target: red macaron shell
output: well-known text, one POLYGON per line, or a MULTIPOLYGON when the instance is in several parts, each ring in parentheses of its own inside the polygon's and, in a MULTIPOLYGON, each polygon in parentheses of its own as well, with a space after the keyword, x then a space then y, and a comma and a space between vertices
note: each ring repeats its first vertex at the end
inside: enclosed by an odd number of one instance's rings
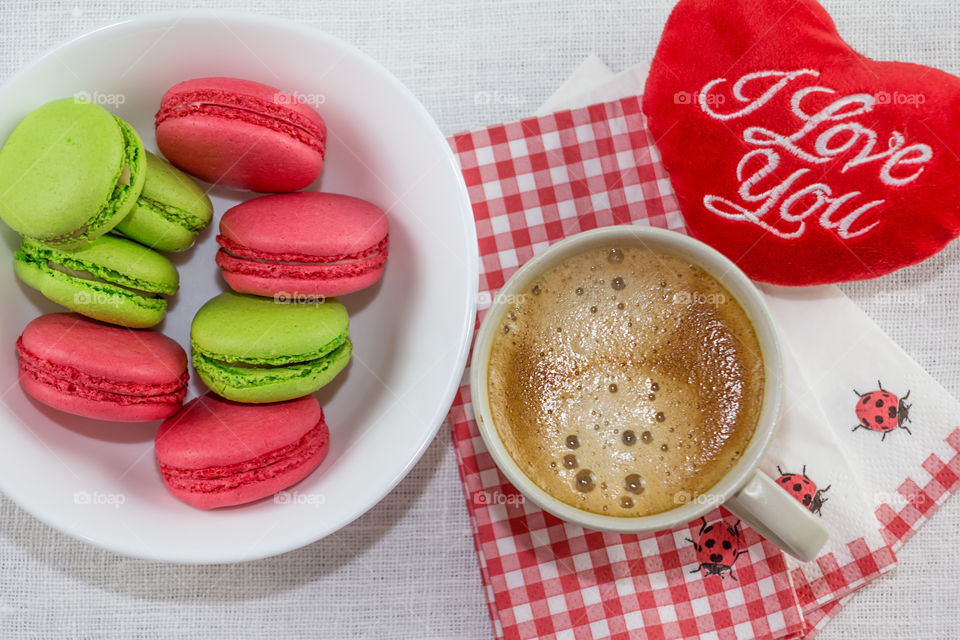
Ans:
POLYGON ((17 343, 20 383, 26 392, 42 403, 76 415, 111 421, 147 421, 163 419, 175 414, 181 407, 189 377, 186 354, 176 342, 157 332, 129 329, 100 323, 76 314, 46 314, 29 323, 17 343))
POLYGON ((162 424, 156 435, 156 455, 167 489, 177 498, 198 508, 209 509, 246 503, 272 495, 297 483, 311 473, 324 460, 329 448, 329 433, 322 410, 315 397, 307 396, 283 403, 252 405, 230 402, 212 393, 190 401, 179 413, 162 424))
POLYGON ((35 372, 20 370, 19 381, 23 390, 36 400, 46 405, 73 415, 113 422, 146 422, 164 419, 176 413, 182 405, 182 400, 186 393, 186 386, 181 392, 163 395, 128 396, 115 394, 83 391, 80 395, 73 384, 61 379, 52 380, 35 372))
POLYGON ((224 277, 230 287, 236 292, 274 298, 281 302, 301 301, 346 295, 366 288, 376 283, 382 275, 382 266, 357 274, 352 274, 335 267, 301 267, 287 266, 268 269, 246 261, 237 261, 220 251, 217 256, 217 263, 224 271, 224 277))
POLYGON ((315 181, 322 169, 325 151, 326 129, 324 121, 315 111, 292 94, 259 83, 231 78, 200 78, 181 83, 166 91, 155 119, 157 144, 164 156, 177 167, 209 182, 237 188, 266 192, 296 191, 315 181))
POLYGON ((237 292, 268 296, 336 296, 354 292, 372 285, 381 278, 388 253, 389 225, 386 214, 377 206, 364 200, 340 194, 304 192, 261 197, 233 207, 221 218, 217 261, 228 284, 237 292))
POLYGON ((254 251, 285 256, 308 256, 337 259, 362 252, 381 243, 388 234, 388 221, 385 212, 374 204, 362 199, 342 194, 309 192, 263 196, 238 204, 226 212, 220 222, 220 234, 231 242, 254 251))
POLYGON ((268 104, 286 119, 305 129, 312 129, 320 144, 325 141, 326 129, 324 121, 318 113, 291 93, 257 82, 243 79, 226 77, 208 77, 188 80, 175 85, 166 92, 161 101, 161 111, 173 105, 184 102, 197 95, 211 95, 223 100, 241 100, 244 105, 268 104))

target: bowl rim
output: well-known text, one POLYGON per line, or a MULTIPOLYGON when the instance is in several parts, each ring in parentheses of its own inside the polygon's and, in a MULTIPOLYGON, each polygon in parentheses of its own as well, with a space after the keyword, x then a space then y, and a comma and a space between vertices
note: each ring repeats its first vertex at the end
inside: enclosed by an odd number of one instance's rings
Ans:
POLYGON ((650 533, 680 526, 707 514, 739 492, 754 475, 767 448, 777 431, 783 400, 783 359, 776 325, 759 289, 731 260, 708 245, 678 232, 642 225, 614 225, 575 234, 555 243, 523 265, 503 286, 485 315, 476 339, 471 362, 470 379, 471 398, 480 434, 497 467, 522 494, 540 508, 569 523, 595 530, 629 534, 650 533), (712 487, 700 496, 704 500, 692 500, 666 511, 645 516, 625 517, 598 514, 579 509, 556 498, 542 489, 528 477, 508 452, 499 435, 489 405, 486 377, 495 329, 511 306, 510 301, 544 272, 568 258, 589 249, 618 243, 638 246, 650 245, 694 263, 703 268, 715 278, 738 300, 754 326, 763 354, 765 380, 762 407, 755 432, 739 461, 712 487))
MULTIPOLYGON (((74 531, 42 512, 12 484, 0 478, 0 491, 25 511, 52 528, 75 539, 124 556, 177 564, 215 564, 253 561, 282 554, 299 549, 336 532, 364 515, 391 493, 420 460, 444 423, 460 385, 470 351, 476 320, 476 310, 479 287, 479 248, 472 206, 459 163, 438 124, 416 95, 381 63, 352 44, 319 28, 302 24, 272 15, 229 9, 173 9, 124 18, 95 27, 57 44, 28 61, 0 85, 0 98, 42 64, 63 50, 112 33, 122 34, 123 30, 171 27, 185 21, 217 20, 229 29, 228 23, 252 25, 297 33, 307 38, 316 39, 341 50, 377 72, 381 79, 406 98, 425 126, 425 132, 440 143, 444 156, 437 164, 447 164, 455 177, 468 252, 465 258, 469 284, 459 332, 459 340, 453 372, 439 396, 438 408, 432 414, 410 459, 382 488, 360 504, 351 517, 342 521, 334 528, 304 528, 305 534, 284 539, 284 543, 271 545, 269 539, 259 541, 256 550, 244 553, 228 552, 200 557, 186 553, 156 553, 142 545, 115 545, 74 531)), ((5 414, 12 414, 1 401, 5 414)))

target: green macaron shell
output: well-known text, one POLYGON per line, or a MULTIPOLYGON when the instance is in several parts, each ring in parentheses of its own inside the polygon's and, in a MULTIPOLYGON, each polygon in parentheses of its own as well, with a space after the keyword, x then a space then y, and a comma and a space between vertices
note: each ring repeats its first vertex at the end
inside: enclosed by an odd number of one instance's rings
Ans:
POLYGON ((130 214, 119 223, 115 230, 143 244, 161 251, 182 251, 191 247, 197 236, 209 223, 213 215, 213 206, 207 194, 186 174, 153 154, 146 151, 146 178, 140 195, 130 214))
POLYGON ((332 381, 347 364, 352 354, 353 345, 349 339, 345 339, 338 347, 321 358, 284 366, 269 366, 255 367, 232 364, 209 358, 195 350, 193 354, 194 367, 204 382, 216 393, 228 399, 239 402, 258 403, 278 402, 297 398, 310 394, 332 381))
POLYGON ((160 295, 171 295, 177 292, 179 281, 176 269, 167 258, 134 242, 111 236, 102 236, 83 248, 72 250, 54 249, 26 239, 14 256, 15 272, 24 283, 38 290, 49 299, 77 312, 99 320, 133 328, 144 328, 153 326, 162 320, 168 304, 160 295))
POLYGON ((280 303, 272 299, 227 292, 213 299, 201 308, 194 319, 191 332, 194 366, 202 379, 217 393, 231 400, 254 403, 273 402, 300 397, 317 390, 332 380, 346 365, 352 353, 352 344, 349 340, 349 318, 345 307, 333 298, 321 303, 280 303))
POLYGON ((0 218, 18 232, 46 244, 63 248, 79 247, 109 231, 129 213, 144 183, 144 150, 140 138, 131 127, 99 106, 79 99, 68 98, 49 103, 28 114, 14 130, 0 149, 0 218))

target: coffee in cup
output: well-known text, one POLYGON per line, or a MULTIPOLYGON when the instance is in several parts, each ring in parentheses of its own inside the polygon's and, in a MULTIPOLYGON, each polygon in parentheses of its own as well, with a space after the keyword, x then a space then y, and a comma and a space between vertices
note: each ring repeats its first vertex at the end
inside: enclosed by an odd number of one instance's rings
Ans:
POLYGON ((755 433, 764 400, 764 363, 760 344, 748 314, 715 277, 683 258, 639 246, 589 248, 541 273, 513 302, 494 333, 486 379, 492 421, 509 455, 530 480, 551 496, 578 509, 609 516, 636 517, 661 513, 700 498, 735 466, 755 433))

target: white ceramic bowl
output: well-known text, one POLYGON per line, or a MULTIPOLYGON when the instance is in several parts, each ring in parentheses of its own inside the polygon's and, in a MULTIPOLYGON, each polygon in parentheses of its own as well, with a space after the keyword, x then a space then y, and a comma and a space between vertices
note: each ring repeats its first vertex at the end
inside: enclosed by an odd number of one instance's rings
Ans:
MULTIPOLYGON (((148 149, 156 150, 152 120, 164 90, 184 79, 207 76, 237 76, 296 92, 317 108, 330 128, 324 173, 312 189, 346 193, 373 201, 389 211, 392 249, 382 284, 342 299, 350 311, 355 353, 349 369, 319 393, 332 431, 330 454, 316 473, 277 499, 207 513, 178 502, 165 491, 154 459, 152 439, 158 424, 104 423, 73 417, 36 403, 19 390, 13 344, 24 326, 38 314, 62 310, 17 281, 9 265, 18 238, 4 227, 0 249, 6 268, 0 269, 0 343, 6 345, 0 366, 0 490, 37 517, 67 534, 126 555, 173 562, 216 563, 255 559, 295 549, 336 531, 372 507, 405 476, 432 440, 448 409, 462 374, 474 323, 478 273, 477 245, 470 205, 458 166, 441 132, 415 97, 380 65, 347 44, 315 30, 273 18, 227 12, 200 11, 159 14, 123 22, 88 33, 40 57, 0 87, 0 141, 33 108, 57 98, 84 94, 124 118, 140 132, 148 149)), ((216 225, 224 210, 251 195, 218 189, 211 192, 218 215, 193 250, 175 257, 183 285, 160 329, 186 347, 191 317, 206 300, 226 289, 214 263, 216 225)), ((195 378, 190 396, 204 391, 195 378)))

